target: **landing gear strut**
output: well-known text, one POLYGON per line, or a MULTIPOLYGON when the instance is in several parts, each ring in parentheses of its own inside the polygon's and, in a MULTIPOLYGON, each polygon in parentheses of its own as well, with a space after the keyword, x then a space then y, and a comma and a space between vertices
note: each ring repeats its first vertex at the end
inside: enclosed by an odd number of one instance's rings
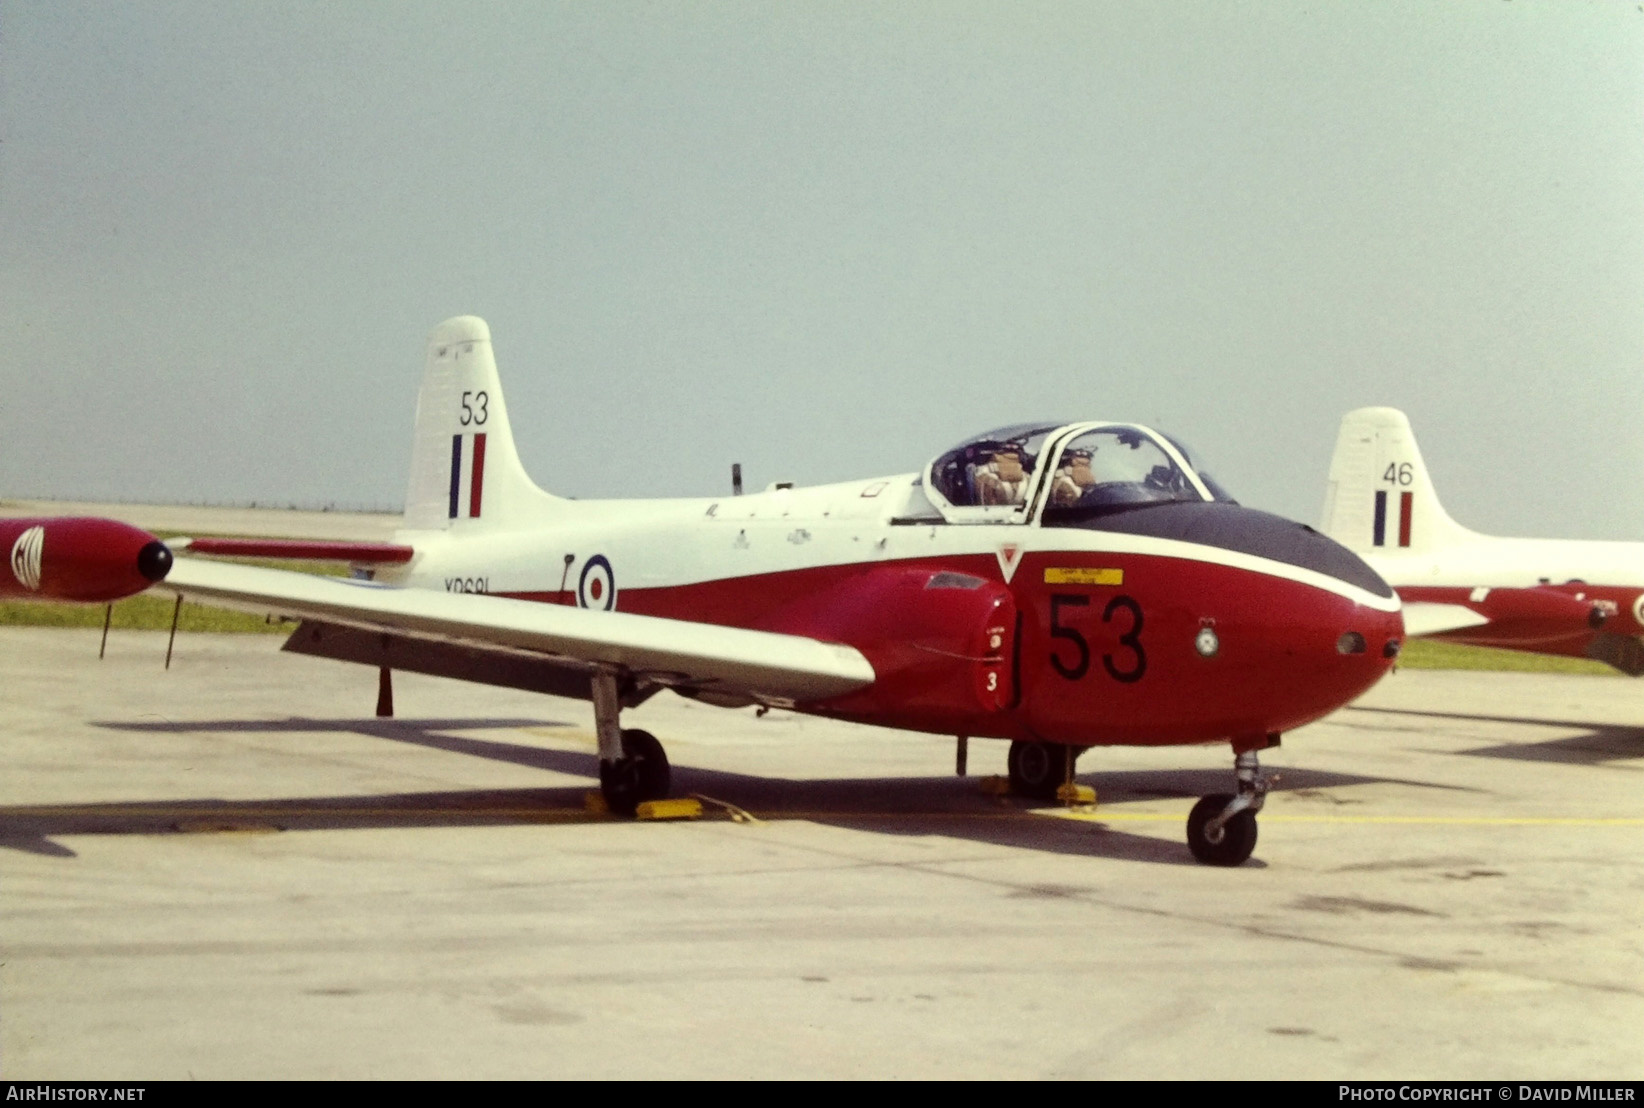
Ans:
MULTIPOLYGON (((1257 840, 1256 814, 1263 807, 1269 783, 1260 770, 1256 748, 1237 752, 1235 762, 1237 792, 1233 795, 1213 794, 1203 797, 1192 809, 1187 822, 1187 841, 1193 856, 1204 865, 1238 866, 1250 857, 1257 840)), ((1278 735, 1266 736, 1265 746, 1277 746, 1278 735)))
POLYGON ((1056 799, 1058 787, 1071 780, 1073 763, 1083 749, 1059 744, 1017 740, 1011 743, 1007 760, 1009 781, 1012 793, 1038 799, 1056 799))
POLYGON ((615 673, 600 670, 592 678, 592 693, 599 749, 599 771, 601 790, 612 813, 632 817, 640 803, 667 798, 671 786, 671 772, 665 752, 660 742, 647 731, 620 728, 621 697, 615 673))

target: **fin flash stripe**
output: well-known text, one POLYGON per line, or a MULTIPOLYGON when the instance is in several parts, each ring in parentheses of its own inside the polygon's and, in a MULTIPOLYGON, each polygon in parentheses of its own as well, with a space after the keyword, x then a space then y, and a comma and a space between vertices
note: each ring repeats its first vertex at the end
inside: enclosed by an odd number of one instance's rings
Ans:
MULTIPOLYGON (((469 517, 478 518, 481 513, 485 459, 486 437, 485 433, 479 433, 474 436, 473 467, 471 482, 469 517)), ((1404 545, 1408 545, 1408 527, 1406 523, 1404 545)))
MULTIPOLYGON (((1410 547, 1412 538, 1413 492, 1405 491, 1400 494, 1398 509, 1399 513, 1398 528, 1398 546, 1404 548, 1410 547)), ((1388 493, 1384 490, 1377 490, 1375 494, 1375 503, 1372 540, 1375 547, 1382 547, 1386 545, 1387 525, 1388 493)))
POLYGON ((453 435, 452 442, 448 511, 448 518, 457 519, 461 486, 462 434, 453 435))
MULTIPOLYGON (((486 448, 486 434, 479 433, 472 436, 473 442, 470 460, 471 470, 468 485, 468 518, 478 518, 481 514, 483 491, 486 448)), ((448 519, 456 520, 462 513, 461 497, 463 486, 462 476, 463 472, 464 440, 470 436, 458 434, 452 436, 452 446, 448 506, 448 519)))

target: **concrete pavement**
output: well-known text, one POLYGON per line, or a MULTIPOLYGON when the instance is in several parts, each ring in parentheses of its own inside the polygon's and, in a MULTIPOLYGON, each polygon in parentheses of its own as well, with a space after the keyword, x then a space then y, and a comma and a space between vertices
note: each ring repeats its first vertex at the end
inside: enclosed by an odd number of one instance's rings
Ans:
POLYGON ((280 654, 276 636, 183 636, 171 672, 162 672, 164 634, 116 632, 99 664, 96 631, 0 629, 0 642, 0 1075, 14 1079, 349 1077, 751 1077, 1640 1078, 1644 1057, 1644 686, 1620 678, 1418 671, 1398 672, 1359 704, 1291 736, 1263 762, 1283 776, 1265 810, 1254 860, 1233 871, 1193 865, 1181 836, 1194 797, 1229 787, 1232 755, 1224 748, 1091 750, 1079 768, 1102 802, 1094 813, 1043 811, 981 791, 978 777, 1004 771, 1004 744, 973 742, 970 779, 954 777, 952 739, 706 707, 665 694, 627 715, 667 744, 679 793, 698 793, 752 812, 760 822, 737 822, 715 805, 699 823, 636 825, 583 811, 596 766, 587 704, 399 674, 396 721, 375 721, 373 670, 280 654))

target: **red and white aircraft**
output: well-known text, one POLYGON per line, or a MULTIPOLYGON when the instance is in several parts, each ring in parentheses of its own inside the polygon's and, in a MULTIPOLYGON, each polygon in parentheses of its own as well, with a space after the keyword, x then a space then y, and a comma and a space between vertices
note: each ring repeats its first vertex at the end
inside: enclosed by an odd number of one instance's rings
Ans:
POLYGON ((310 546, 227 539, 193 541, 194 553, 347 557, 357 579, 326 578, 194 558, 178 559, 163 587, 191 600, 302 620, 285 649, 378 666, 384 677, 397 668, 592 700, 604 794, 613 810, 627 813, 669 791, 669 762, 654 736, 620 727, 620 712, 663 689, 723 707, 758 704, 960 738, 1009 739, 1011 781, 1026 794, 1049 796, 1071 778, 1074 756, 1091 745, 1230 742, 1236 755, 1236 790, 1203 798, 1188 819, 1189 844, 1200 861, 1234 866, 1250 856, 1266 788, 1255 753, 1359 696, 1390 669, 1403 633, 1398 597, 1360 558, 1310 528, 1235 504, 1170 438, 1133 423, 1049 422, 1004 428, 960 444, 918 472, 805 489, 777 485, 755 495, 588 503, 546 494, 526 476, 516 452, 485 322, 461 316, 433 332, 419 399, 404 525, 393 543, 310 546))
POLYGON ((1454 522, 1441 505, 1405 413, 1393 408, 1371 407, 1348 412, 1343 418, 1330 468, 1321 531, 1363 556, 1401 594, 1407 634, 1531 652, 1594 658, 1633 676, 1644 674, 1644 543, 1495 537, 1475 533, 1454 522))

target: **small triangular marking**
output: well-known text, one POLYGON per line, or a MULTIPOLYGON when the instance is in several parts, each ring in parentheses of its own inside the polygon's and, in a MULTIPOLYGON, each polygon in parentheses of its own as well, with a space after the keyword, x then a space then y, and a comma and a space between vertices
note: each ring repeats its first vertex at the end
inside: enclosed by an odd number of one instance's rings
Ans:
POLYGON ((1021 561, 1022 551, 1021 545, 1016 543, 1005 543, 1000 546, 996 552, 1001 571, 1005 582, 1010 583, 1021 561))

